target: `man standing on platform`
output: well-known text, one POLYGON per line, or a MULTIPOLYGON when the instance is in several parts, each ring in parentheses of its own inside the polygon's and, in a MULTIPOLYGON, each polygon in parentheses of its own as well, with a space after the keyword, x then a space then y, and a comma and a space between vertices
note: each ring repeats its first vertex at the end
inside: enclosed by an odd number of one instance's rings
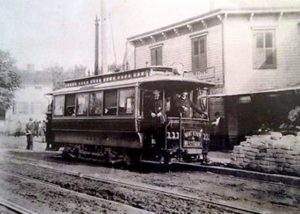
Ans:
POLYGON ((201 118, 206 119, 207 117, 207 115, 195 104, 189 99, 189 92, 187 91, 183 91, 181 94, 176 97, 175 103, 176 109, 177 107, 178 114, 181 113, 182 113, 182 117, 189 117, 193 116, 190 114, 192 113, 191 110, 193 110, 202 116, 201 117, 201 118))
POLYGON ((165 125, 167 121, 166 115, 164 111, 163 110, 163 103, 161 98, 160 97, 160 91, 158 90, 154 90, 153 93, 153 99, 150 106, 150 115, 152 123, 154 138, 156 142, 156 146, 159 151, 163 147, 165 139, 165 125))

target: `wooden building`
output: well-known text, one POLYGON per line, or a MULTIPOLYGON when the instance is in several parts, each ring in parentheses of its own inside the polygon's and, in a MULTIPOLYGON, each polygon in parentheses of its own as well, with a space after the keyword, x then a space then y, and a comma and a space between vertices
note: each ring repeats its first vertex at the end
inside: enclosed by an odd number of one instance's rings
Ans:
POLYGON ((289 110, 300 104, 300 8, 257 9, 219 9, 158 29, 128 38, 128 40, 133 47, 134 53, 134 59, 129 63, 132 68, 140 68, 149 65, 158 65, 182 67, 184 71, 195 73, 199 79, 216 84, 210 95, 210 112, 212 119, 215 112, 221 112, 225 117, 228 131, 229 141, 228 147, 238 143, 241 138, 257 129, 263 124, 275 128, 287 117, 289 110))

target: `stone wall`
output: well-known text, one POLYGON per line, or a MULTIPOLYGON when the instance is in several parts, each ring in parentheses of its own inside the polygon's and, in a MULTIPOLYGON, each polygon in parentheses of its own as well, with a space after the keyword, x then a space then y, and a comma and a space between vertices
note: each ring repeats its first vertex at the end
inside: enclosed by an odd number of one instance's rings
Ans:
POLYGON ((248 136, 246 141, 241 142, 240 146, 235 146, 232 153, 231 158, 231 164, 235 167, 255 170, 258 171, 276 173, 285 174, 296 175, 300 176, 300 132, 297 133, 297 136, 293 135, 283 135, 279 132, 270 132, 270 133, 259 135, 248 136))

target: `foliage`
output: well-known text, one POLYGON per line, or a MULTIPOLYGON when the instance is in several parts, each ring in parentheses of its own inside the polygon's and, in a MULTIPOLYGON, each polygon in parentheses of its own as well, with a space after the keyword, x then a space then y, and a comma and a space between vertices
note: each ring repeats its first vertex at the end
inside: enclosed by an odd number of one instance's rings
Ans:
POLYGON ((111 72, 118 72, 122 70, 122 65, 117 65, 116 63, 112 63, 114 64, 110 64, 108 67, 108 70, 111 72))
POLYGON ((3 52, 5 51, 0 50, 0 110, 4 110, 4 111, 10 107, 12 103, 12 100, 14 96, 14 91, 20 86, 21 80, 20 82, 20 77, 17 72, 17 68, 14 66, 15 62, 8 52, 3 52))
POLYGON ((46 71, 51 73, 51 76, 53 85, 53 89, 56 90, 64 87, 64 80, 79 78, 84 77, 85 75, 86 67, 82 65, 75 65, 74 67, 69 69, 66 72, 63 67, 59 66, 51 66, 46 69, 46 71))

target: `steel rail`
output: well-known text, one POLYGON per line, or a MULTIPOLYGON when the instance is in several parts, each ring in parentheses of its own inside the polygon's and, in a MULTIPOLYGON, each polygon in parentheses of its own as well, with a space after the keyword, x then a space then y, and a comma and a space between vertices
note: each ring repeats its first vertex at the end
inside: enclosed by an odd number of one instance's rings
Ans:
POLYGON ((0 198, 0 206, 3 206, 8 209, 16 213, 21 214, 36 214, 36 213, 25 208, 15 203, 9 201, 2 198, 0 198))
MULTIPOLYGON (((300 186, 298 185, 286 183, 280 181, 264 180, 252 178, 247 177, 249 178, 239 176, 235 176, 235 178, 240 180, 245 181, 251 180, 258 181, 261 183, 271 184, 273 185, 282 186, 291 187, 300 186)), ((187 168, 185 169, 190 169, 197 172, 197 170, 195 170, 195 167, 206 167, 208 166, 198 165, 200 166, 194 165, 193 164, 191 169, 190 167, 192 166, 188 163, 181 163, 175 162, 171 164, 183 166, 185 165, 187 168)), ((20 161, 23 160, 32 161, 36 161, 36 159, 34 159, 26 157, 17 157, 20 161)), ((157 162, 151 161, 143 161, 143 163, 153 164, 157 164, 157 162)), ((40 165, 40 166, 53 169, 55 168, 44 166, 46 165, 40 165)), ((9 161, 15 162, 19 162, 15 160, 11 160, 9 161)), ((27 164, 33 165, 36 166, 36 164, 26 163, 27 164)), ((220 173, 213 172, 213 173, 220 174, 220 173)), ((235 170, 233 167, 231 170, 235 170)), ((23 161, 22 164, 24 164, 23 161)), ((199 172, 202 170, 198 171, 199 172)), ((100 161, 99 163, 101 163, 100 161)), ((226 173, 225 175, 227 175, 226 173)))
MULTIPOLYGON (((149 191, 158 194, 162 194, 170 197, 177 198, 185 200, 200 202, 208 204, 213 205, 220 208, 225 208, 229 210, 237 212, 242 213, 261 214, 261 212, 233 205, 225 202, 217 201, 212 201, 204 198, 186 194, 174 192, 167 190, 163 190, 159 188, 153 186, 137 184, 128 182, 121 181, 116 179, 106 178, 102 178, 83 174, 83 173, 64 170, 56 169, 52 167, 38 164, 24 163, 26 164, 40 167, 52 170, 56 172, 71 176, 78 177, 94 181, 122 186, 129 188, 134 188, 143 191, 149 191)), ((41 181, 39 181, 43 183, 45 182, 41 181)), ((48 184, 51 185, 55 185, 53 184, 48 184)), ((30 179, 32 178, 27 178, 30 179)))
MULTIPOLYGON (((68 192, 74 194, 78 196, 100 201, 113 204, 117 206, 122 206, 133 211, 135 211, 145 213, 153 214, 155 213, 149 211, 134 207, 129 205, 114 201, 106 199, 91 195, 81 192, 79 192, 69 189, 62 187, 59 185, 44 181, 42 181, 38 179, 27 176, 19 175, 14 173, 3 171, 5 170, 0 169, 0 173, 4 173, 10 176, 29 181, 37 183, 48 186, 49 187, 55 188, 59 190, 68 192)), ((3 205, 9 209, 13 210, 20 214, 37 214, 17 205, 7 201, 3 200, 0 197, 0 205, 1 205, 3 201, 3 205), (7 206, 12 206, 10 207, 7 206)), ((51 168, 47 168, 58 172, 64 172, 62 171, 51 168)), ((46 168, 48 167, 41 166, 39 167, 43 167, 46 168)), ((69 174, 67 173, 62 173, 65 174, 69 174)))
MULTIPOLYGON (((195 196, 185 194, 181 193, 177 193, 170 191, 159 189, 159 188, 142 185, 130 183, 112 179, 100 178, 88 175, 72 173, 75 176, 79 176, 86 179, 99 181, 100 182, 118 185, 120 185, 131 188, 133 187, 140 190, 144 191, 144 190, 153 192, 154 193, 159 193, 167 196, 186 200, 195 201, 200 201, 204 203, 210 204, 218 207, 222 207, 233 211, 237 211, 241 213, 261 214, 261 212, 256 211, 241 207, 231 205, 224 202, 216 202, 206 199, 195 196)), ((65 172, 66 174, 70 172, 65 172)))

